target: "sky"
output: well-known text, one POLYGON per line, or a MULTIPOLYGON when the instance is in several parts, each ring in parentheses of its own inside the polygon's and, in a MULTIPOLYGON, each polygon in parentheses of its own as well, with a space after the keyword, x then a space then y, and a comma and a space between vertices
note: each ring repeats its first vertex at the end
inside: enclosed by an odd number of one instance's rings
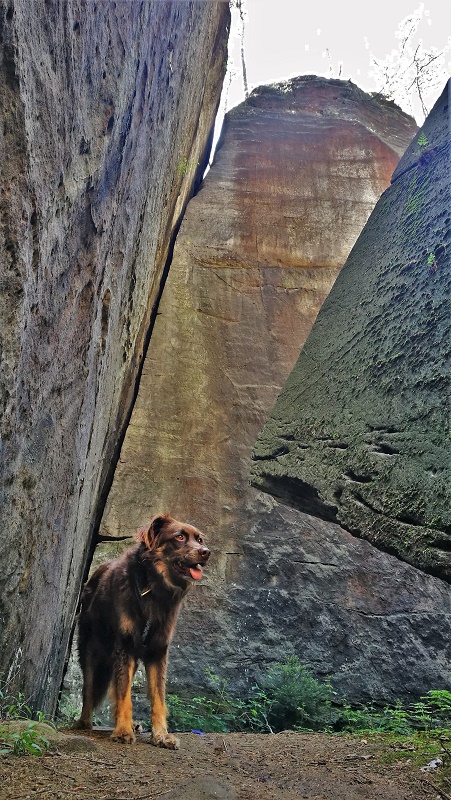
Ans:
MULTIPOLYGON (((302 74, 314 74, 351 80, 367 92, 378 88, 370 74, 370 51, 378 58, 383 58, 400 44, 395 34, 401 21, 423 4, 424 12, 419 31, 425 46, 444 47, 451 39, 451 0, 404 0, 380 0, 370 3, 359 0, 318 0, 314 3, 303 0, 242 0, 245 11, 245 25, 244 42, 249 90, 264 83, 271 83, 302 74)), ((233 73, 227 96, 227 109, 242 101, 244 97, 240 57, 239 17, 235 10, 229 49, 233 73)), ((428 98, 430 108, 443 89, 444 83, 436 91, 432 101, 428 98)), ((447 74, 451 75, 451 53, 447 53, 447 74)), ((414 108, 415 118, 421 123, 421 108, 414 108)))

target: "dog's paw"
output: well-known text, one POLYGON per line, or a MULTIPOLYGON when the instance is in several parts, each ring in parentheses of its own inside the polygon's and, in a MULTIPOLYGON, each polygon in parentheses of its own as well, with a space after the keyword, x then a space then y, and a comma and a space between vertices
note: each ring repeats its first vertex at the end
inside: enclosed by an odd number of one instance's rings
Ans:
POLYGON ((93 724, 92 726, 92 721, 86 721, 81 718, 78 720, 74 720, 73 724, 71 726, 73 730, 92 730, 93 724))
POLYGON ((132 729, 128 729, 124 727, 119 727, 114 729, 111 735, 111 739, 114 741, 121 742, 128 744, 133 744, 136 740, 135 734, 132 729))
POLYGON ((156 746, 165 748, 175 750, 179 749, 179 740, 174 735, 167 733, 157 733, 153 732, 150 740, 153 745, 156 746))

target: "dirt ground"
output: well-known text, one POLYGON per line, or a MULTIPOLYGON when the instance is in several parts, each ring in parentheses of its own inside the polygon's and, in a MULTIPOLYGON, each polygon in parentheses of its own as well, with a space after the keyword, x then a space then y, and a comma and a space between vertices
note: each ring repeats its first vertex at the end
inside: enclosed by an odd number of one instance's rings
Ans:
POLYGON ((98 729, 83 737, 69 733, 56 734, 50 750, 42 757, 8 755, 0 757, 0 800, 32 800, 36 797, 66 800, 71 797, 81 800, 229 800, 445 800, 451 796, 433 785, 434 776, 422 773, 411 761, 408 751, 397 753, 393 763, 387 764, 387 754, 378 737, 334 736, 319 734, 301 734, 288 732, 272 735, 234 734, 180 734, 180 750, 170 751, 150 746, 148 734, 140 734, 135 745, 125 745, 112 742, 106 729, 98 729))

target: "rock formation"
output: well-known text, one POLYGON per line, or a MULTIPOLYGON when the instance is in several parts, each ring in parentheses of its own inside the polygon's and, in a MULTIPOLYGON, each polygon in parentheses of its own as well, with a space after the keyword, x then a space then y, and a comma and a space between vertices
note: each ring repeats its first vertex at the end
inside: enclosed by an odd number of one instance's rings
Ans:
MULTIPOLYGON (((247 101, 227 115, 223 137, 213 165, 197 195, 190 201, 179 233, 144 367, 138 396, 124 443, 101 527, 102 535, 129 535, 150 516, 163 509, 187 518, 206 531, 214 554, 203 581, 194 590, 179 625, 172 651, 171 682, 180 691, 205 685, 205 666, 227 677, 234 690, 262 674, 269 663, 294 652, 321 676, 331 675, 335 686, 352 698, 410 696, 447 679, 451 665, 445 648, 451 625, 449 595, 441 583, 357 540, 336 525, 324 523, 282 506, 249 487, 250 456, 255 439, 310 330, 319 309, 379 195, 388 184, 398 158, 417 130, 412 120, 391 105, 370 98, 350 83, 301 77, 286 84, 258 89, 247 101), (429 647, 438 626, 441 632, 429 647)), ((105 560, 112 547, 101 545, 95 561, 105 560)))
POLYGON ((241 500, 248 492, 249 455, 256 436, 292 366, 322 304, 350 250, 417 126, 402 112, 371 99, 350 83, 319 78, 300 78, 280 86, 262 87, 226 116, 222 138, 213 165, 197 195, 189 203, 178 237, 145 364, 139 392, 101 526, 101 534, 127 535, 163 505, 196 518, 206 529, 215 529, 218 540, 236 542, 235 526, 240 526, 241 500))
POLYGON ((65 654, 90 542, 98 524, 134 395, 136 383, 169 252, 184 206, 208 159, 207 145, 216 113, 226 61, 229 14, 228 3, 112 2, 1 0, 0 5, 0 62, 2 191, 0 202, 1 363, 0 380, 1 419, 0 672, 42 710, 53 710, 61 680, 65 654))
POLYGON ((451 581, 451 461, 449 444, 451 324, 450 122, 449 83, 418 135, 414 139, 394 173, 391 187, 382 196, 357 242, 320 313, 299 358, 254 449, 253 483, 301 510, 337 522, 352 533, 426 571, 451 581))

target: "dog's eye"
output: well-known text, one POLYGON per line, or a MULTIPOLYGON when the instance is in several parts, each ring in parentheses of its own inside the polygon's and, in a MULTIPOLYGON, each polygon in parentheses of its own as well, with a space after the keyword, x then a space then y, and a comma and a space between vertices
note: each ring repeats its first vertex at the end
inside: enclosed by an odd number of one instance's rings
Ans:
POLYGON ((196 537, 197 541, 199 544, 203 544, 203 538, 201 536, 197 536, 199 537, 196 537))
POLYGON ((186 537, 185 534, 181 533, 180 533, 175 536, 175 538, 176 540, 182 542, 182 541, 186 541, 186 537))

